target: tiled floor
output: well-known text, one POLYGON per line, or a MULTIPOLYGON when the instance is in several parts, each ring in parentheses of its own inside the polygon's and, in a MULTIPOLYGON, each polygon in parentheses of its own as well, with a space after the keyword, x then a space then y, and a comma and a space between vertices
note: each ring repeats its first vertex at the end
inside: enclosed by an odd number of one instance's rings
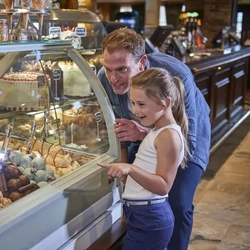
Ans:
POLYGON ((188 250, 250 250, 250 115, 235 131, 215 152, 210 158, 210 162, 207 170, 204 174, 197 190, 194 201, 195 207, 195 213, 193 230, 188 250))

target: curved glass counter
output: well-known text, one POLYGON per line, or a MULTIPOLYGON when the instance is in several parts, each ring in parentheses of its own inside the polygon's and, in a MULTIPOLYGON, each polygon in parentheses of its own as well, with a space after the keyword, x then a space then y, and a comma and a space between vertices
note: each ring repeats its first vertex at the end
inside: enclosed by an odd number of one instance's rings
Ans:
POLYGON ((121 216, 120 201, 120 193, 121 185, 116 180, 110 183, 107 176, 106 171, 97 166, 97 162, 116 162, 120 157, 120 147, 114 132, 114 119, 113 112, 105 92, 97 78, 93 69, 77 50, 72 47, 71 42, 59 41, 44 41, 44 42, 0 44, 0 166, 0 231, 1 249, 58 249, 78 235, 90 239, 84 243, 86 248, 109 228, 113 222, 113 210, 117 219, 121 216), (91 235, 90 225, 101 228, 95 236, 91 235), (27 236, 27 232, 32 232, 32 237, 27 236))

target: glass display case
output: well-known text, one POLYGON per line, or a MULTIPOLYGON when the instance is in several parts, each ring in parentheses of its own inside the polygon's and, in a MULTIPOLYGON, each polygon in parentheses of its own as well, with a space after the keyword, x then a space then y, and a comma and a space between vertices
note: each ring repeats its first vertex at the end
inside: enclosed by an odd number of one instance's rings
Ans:
MULTIPOLYGON (((39 16, 35 13, 30 13, 29 16, 28 26, 28 30, 31 31, 37 30, 37 33, 42 33, 42 40, 60 39, 65 40, 71 40, 74 48, 79 49, 79 51, 95 72, 99 70, 102 65, 101 43, 103 39, 107 34, 107 32, 100 18, 94 13, 86 9, 77 10, 73 9, 46 9, 45 13, 42 19, 43 20, 42 29, 40 30, 39 20, 39 16)), ((18 9, 14 9, 13 14, 12 29, 15 29, 18 25, 20 18, 20 13, 18 13, 18 9)), ((0 8, 0 19, 6 19, 6 14, 5 10, 1 10, 1 5, 0 8)))
MULTIPOLYGON (((85 60, 88 61, 92 68, 96 69, 98 71, 102 65, 101 60, 101 43, 107 34, 107 32, 100 18, 94 13, 86 9, 79 10, 71 9, 49 9, 50 15, 45 15, 44 18, 42 33, 43 35, 43 39, 58 39, 59 36, 62 39, 71 39, 73 44, 74 48, 80 49, 80 53, 84 56, 85 60)), ((39 27, 37 15, 32 15, 30 18, 33 23, 37 28, 39 27)))
POLYGON ((114 132, 114 116, 107 96, 90 65, 72 45, 70 41, 56 41, 52 41, 17 43, 0 43, 0 192, 0 233, 1 249, 35 250, 54 249, 86 249, 112 225, 115 221, 121 217, 121 207, 120 198, 121 184, 116 180, 110 181, 105 170, 96 165, 100 162, 110 163, 120 160, 120 146, 114 132))

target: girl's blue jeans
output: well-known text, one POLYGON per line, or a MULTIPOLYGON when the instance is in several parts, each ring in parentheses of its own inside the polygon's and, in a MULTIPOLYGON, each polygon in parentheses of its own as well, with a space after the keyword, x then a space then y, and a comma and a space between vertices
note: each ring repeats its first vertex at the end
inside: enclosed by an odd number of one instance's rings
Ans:
POLYGON ((167 250, 167 246, 172 234, 174 226, 174 217, 170 206, 166 198, 166 201, 161 203, 156 204, 140 205, 129 205, 126 201, 123 207, 126 218, 127 233, 124 242, 122 250, 167 250))

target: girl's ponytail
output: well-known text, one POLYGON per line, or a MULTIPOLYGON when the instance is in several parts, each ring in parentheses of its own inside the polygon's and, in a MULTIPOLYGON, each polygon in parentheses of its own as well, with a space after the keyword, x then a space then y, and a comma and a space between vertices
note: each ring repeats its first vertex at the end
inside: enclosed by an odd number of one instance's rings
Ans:
POLYGON ((177 88, 176 95, 176 99, 173 105, 172 109, 173 115, 177 123, 178 123, 182 130, 184 142, 184 160, 181 165, 182 168, 185 168, 187 159, 187 157, 190 153, 189 152, 187 143, 188 131, 188 118, 186 113, 185 104, 185 96, 184 92, 185 92, 183 83, 182 82, 178 77, 173 77, 174 81, 175 84, 177 88))

